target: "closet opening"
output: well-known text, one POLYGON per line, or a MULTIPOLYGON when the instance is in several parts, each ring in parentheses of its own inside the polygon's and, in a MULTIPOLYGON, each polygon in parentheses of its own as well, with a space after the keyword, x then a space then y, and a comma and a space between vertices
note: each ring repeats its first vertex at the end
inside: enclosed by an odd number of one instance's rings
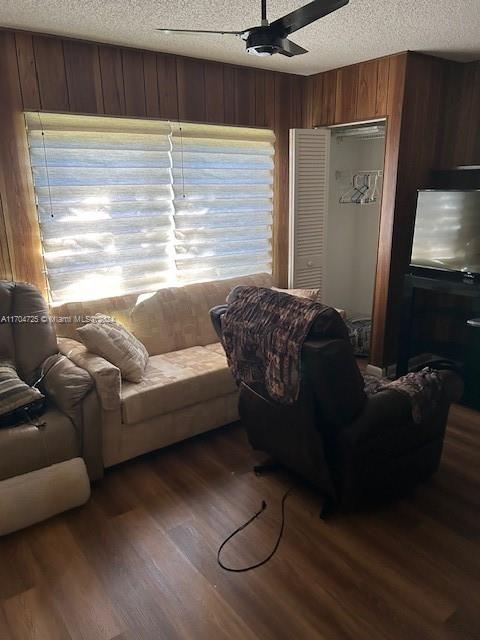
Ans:
POLYGON ((356 355, 369 356, 381 209, 385 147, 385 119, 313 129, 293 129, 290 135, 290 213, 289 236, 289 288, 318 288, 318 299, 323 303, 343 311, 348 325, 356 355))
POLYGON ((357 355, 368 355, 371 337, 371 325, 378 247, 385 147, 385 121, 353 125, 331 127, 326 250, 326 271, 324 303, 345 310, 352 341, 357 355))

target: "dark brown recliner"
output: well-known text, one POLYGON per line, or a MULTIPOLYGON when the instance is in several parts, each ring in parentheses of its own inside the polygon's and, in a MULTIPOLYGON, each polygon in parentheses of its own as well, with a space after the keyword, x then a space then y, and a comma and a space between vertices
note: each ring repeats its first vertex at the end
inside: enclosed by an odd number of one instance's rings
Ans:
MULTIPOLYGON (((439 466, 450 403, 461 398, 462 386, 460 378, 450 370, 440 372, 444 385, 444 395, 434 414, 420 424, 413 423, 410 401, 396 390, 383 390, 370 397, 365 394, 363 377, 359 370, 348 340, 324 338, 304 341, 301 362, 302 372, 299 398, 294 404, 285 406, 270 399, 264 388, 241 384, 239 406, 241 419, 253 448, 268 453, 273 459, 299 475, 319 489, 327 500, 328 510, 335 507, 350 509, 361 504, 376 504, 406 493, 433 474, 439 466)), ((221 336, 221 318, 227 307, 223 306, 211 310, 212 322, 221 336)))

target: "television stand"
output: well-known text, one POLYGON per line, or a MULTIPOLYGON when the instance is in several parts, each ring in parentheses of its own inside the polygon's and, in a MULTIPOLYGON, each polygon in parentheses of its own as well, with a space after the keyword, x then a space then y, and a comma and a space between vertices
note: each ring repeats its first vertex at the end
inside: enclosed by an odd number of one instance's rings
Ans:
MULTIPOLYGON (((412 327, 415 316, 415 293, 420 289, 434 291, 440 294, 450 294, 472 298, 480 303, 480 281, 474 278, 470 279, 463 277, 463 274, 456 274, 455 278, 450 278, 443 272, 437 276, 435 271, 430 269, 421 270, 419 269, 405 275, 402 294, 401 312, 398 339, 397 362, 396 374, 397 378, 408 373, 410 356, 412 327)), ((478 310, 475 310, 473 315, 478 315, 478 310)))

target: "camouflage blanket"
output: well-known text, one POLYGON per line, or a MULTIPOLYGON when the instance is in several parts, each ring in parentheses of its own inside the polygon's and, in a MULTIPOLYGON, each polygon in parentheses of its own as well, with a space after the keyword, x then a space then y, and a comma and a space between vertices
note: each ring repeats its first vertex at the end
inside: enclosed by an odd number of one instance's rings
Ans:
POLYGON ((364 375, 365 385, 365 391, 367 396, 371 396, 381 391, 388 390, 394 390, 406 396, 409 400, 411 404, 413 421, 418 424, 427 419, 435 412, 442 396, 442 381, 438 371, 427 367, 418 372, 412 372, 396 380, 392 381, 369 375, 364 375))
MULTIPOLYGON (((272 399, 285 404, 291 404, 298 398, 300 383, 300 356, 303 344, 314 321, 330 308, 319 303, 269 289, 246 286, 235 288, 234 294, 228 298, 230 303, 222 322, 223 343, 227 356, 228 363, 237 382, 264 384, 272 399)), ((332 320, 325 318, 327 325, 332 320)))

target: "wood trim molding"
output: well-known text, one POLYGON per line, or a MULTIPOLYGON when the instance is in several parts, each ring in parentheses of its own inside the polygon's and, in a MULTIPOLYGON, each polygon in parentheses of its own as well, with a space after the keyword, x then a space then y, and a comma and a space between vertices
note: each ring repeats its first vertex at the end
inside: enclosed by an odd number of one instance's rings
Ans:
POLYGON ((391 261, 395 230, 395 207, 397 191, 397 176, 402 120, 403 100, 405 87, 407 57, 405 53, 390 59, 389 68, 389 79, 387 95, 387 123, 385 145, 384 173, 376 272, 372 319, 372 336, 370 360, 371 364, 384 368, 385 337, 387 332, 388 318, 388 309, 391 261))
POLYGON ((45 293, 46 288, 40 239, 31 172, 23 110, 22 94, 19 79, 15 38, 12 32, 0 32, 0 115, 0 167, 2 178, 0 184, 3 220, 1 227, 7 241, 10 266, 9 271, 4 256, 1 263, 6 270, 0 277, 26 281, 35 284, 45 293))
POLYGON ((2 188, 0 188, 0 271, 1 275, 0 278, 4 280, 13 280, 12 273, 7 233, 5 223, 5 218, 1 194, 2 188))

